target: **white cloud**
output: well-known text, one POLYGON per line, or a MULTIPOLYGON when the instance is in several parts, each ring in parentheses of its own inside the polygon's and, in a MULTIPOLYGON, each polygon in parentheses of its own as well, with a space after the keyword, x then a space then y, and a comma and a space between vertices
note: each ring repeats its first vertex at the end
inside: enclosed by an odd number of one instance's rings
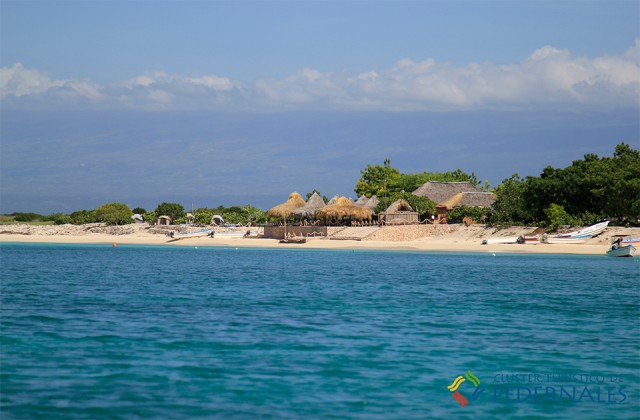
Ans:
POLYGON ((99 100, 103 98, 98 85, 83 81, 77 80, 53 80, 45 74, 33 69, 25 69, 21 63, 16 63, 13 67, 9 68, 4 67, 0 69, 0 96, 4 98, 10 96, 19 97, 43 94, 53 92, 57 92, 58 95, 69 98, 83 98, 91 100, 99 100))
POLYGON ((37 70, 25 68, 20 64, 0 69, 2 98, 27 98, 46 94, 69 100, 81 98, 119 106, 127 106, 151 109, 193 108, 251 110, 322 109, 407 110, 440 110, 494 108, 554 108, 640 106, 640 38, 624 54, 591 58, 575 56, 568 50, 545 46, 531 53, 520 62, 508 64, 478 63, 457 66, 428 59, 420 61, 402 59, 389 69, 373 69, 356 72, 325 73, 308 67, 281 79, 261 79, 247 85, 216 75, 184 76, 159 72, 144 74, 118 84, 103 86, 77 80, 54 80, 37 70))

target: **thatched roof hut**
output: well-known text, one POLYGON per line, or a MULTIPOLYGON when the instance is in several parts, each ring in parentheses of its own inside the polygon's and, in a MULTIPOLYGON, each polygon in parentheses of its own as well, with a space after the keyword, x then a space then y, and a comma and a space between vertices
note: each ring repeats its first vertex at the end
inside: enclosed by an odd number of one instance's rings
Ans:
POLYGON ((276 217, 284 219, 290 216, 292 212, 296 209, 301 207, 305 205, 305 201, 298 192, 292 192, 289 196, 286 202, 275 206, 267 211, 267 215, 271 217, 276 217))
POLYGON ((325 219, 335 218, 340 219, 345 217, 349 217, 353 219, 364 220, 370 220, 372 216, 371 210, 365 207, 357 206, 346 197, 339 197, 334 204, 323 207, 316 212, 316 218, 325 219))
POLYGON ((354 203, 355 205, 360 206, 365 206, 366 202, 367 204, 368 199, 365 195, 361 195, 354 203))
POLYGON ((341 197, 338 195, 334 195, 329 201, 327 204, 328 205, 332 205, 336 203, 336 201, 341 197))
POLYGON ((373 211, 378 205, 380 202, 380 201, 374 194, 367 202, 365 205, 365 207, 369 208, 373 211))
POLYGON ((442 206, 450 210, 456 207, 464 206, 469 207, 490 207, 495 202, 496 198, 495 194, 488 192, 461 192, 453 196, 441 203, 442 206))
POLYGON ((385 213, 390 214, 390 213, 407 212, 412 212, 413 210, 409 203, 406 200, 402 199, 398 199, 393 203, 386 209, 385 213))
POLYGON ((304 218, 307 217, 314 217, 317 211, 326 206, 323 200, 318 193, 314 193, 309 199, 305 205, 294 210, 293 210, 292 214, 296 217, 304 218))
POLYGON ((412 193, 416 196, 427 197, 435 203, 440 205, 455 195, 460 193, 471 192, 480 192, 474 185, 469 182, 450 182, 428 181, 412 193))

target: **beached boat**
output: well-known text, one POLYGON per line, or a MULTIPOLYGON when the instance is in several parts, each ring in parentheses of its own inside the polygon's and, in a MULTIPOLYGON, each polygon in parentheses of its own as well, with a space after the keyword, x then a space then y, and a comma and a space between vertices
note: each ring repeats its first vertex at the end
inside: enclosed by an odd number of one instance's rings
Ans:
POLYGON ((258 236, 258 230, 247 230, 216 230, 213 238, 235 238, 250 237, 254 237, 258 236))
POLYGON ((589 235, 579 235, 581 236, 569 237, 548 237, 543 241, 549 244, 584 244, 593 236, 589 235))
POLYGON ((610 257, 633 257, 635 254, 637 249, 633 245, 617 246, 613 245, 607 252, 606 255, 610 257))
POLYGON ((575 237, 580 237, 584 235, 589 235, 593 237, 597 236, 605 230, 610 222, 606 221, 575 231, 566 233, 559 234, 552 237, 558 238, 575 237))
POLYGON ((513 244, 518 242, 518 237, 513 236, 515 237, 497 237, 485 239, 481 243, 485 245, 494 244, 513 244))
POLYGON ((531 235, 529 236, 525 235, 521 235, 518 239, 518 243, 521 244, 539 244, 540 240, 539 236, 535 235, 531 235))
POLYGON ((622 240, 621 245, 633 245, 637 247, 640 246, 640 238, 630 237, 626 237, 622 240))
POLYGON ((172 238, 176 240, 181 239, 201 237, 205 236, 209 236, 213 232, 213 228, 206 228, 197 231, 185 232, 179 232, 173 231, 168 235, 172 238))

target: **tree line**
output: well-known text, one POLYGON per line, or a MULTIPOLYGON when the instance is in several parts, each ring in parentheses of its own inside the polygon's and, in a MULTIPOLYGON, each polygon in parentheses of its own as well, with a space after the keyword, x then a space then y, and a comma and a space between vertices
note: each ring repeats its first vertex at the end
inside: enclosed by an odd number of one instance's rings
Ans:
MULTIPOLYGON (((504 180, 493 189, 487 181, 481 183, 474 173, 469 174, 459 169, 449 172, 403 173, 392 167, 390 159, 386 159, 382 165, 367 165, 362 171, 354 190, 358 196, 375 196, 381 201, 375 210, 378 214, 400 198, 406 200, 423 219, 435 213, 435 203, 425 197, 414 196, 412 192, 428 181, 459 182, 469 182, 484 191, 490 191, 496 194, 496 202, 489 208, 467 207, 456 207, 447 214, 450 223, 459 223, 465 217, 492 225, 521 225, 557 227, 563 225, 588 225, 603 220, 611 220, 614 225, 640 226, 640 152, 624 142, 616 146, 612 156, 601 157, 590 153, 565 168, 546 167, 539 176, 528 176, 522 179, 517 173, 504 180)), ((12 213, 10 218, 17 222, 52 222, 56 224, 66 224, 105 223, 111 225, 121 225, 135 222, 131 216, 138 213, 148 222, 152 222, 162 215, 170 216, 174 225, 190 221, 182 204, 162 202, 154 211, 148 211, 143 208, 130 209, 125 203, 107 203, 93 210, 80 210, 70 214, 56 213, 46 216, 33 213, 12 213)), ((227 223, 263 223, 267 221, 266 213, 261 209, 248 205, 210 208, 204 207, 193 211, 193 222, 200 224, 209 224, 214 214, 219 214, 227 223)), ((306 198, 318 191, 314 189, 306 198)), ((326 204, 328 198, 321 195, 326 204)))
POLYGON ((565 168, 546 167, 539 176, 529 176, 522 178, 516 173, 492 189, 486 180, 482 185, 474 173, 468 174, 459 169, 452 172, 425 172, 417 174, 405 174, 392 167, 388 158, 383 165, 367 165, 356 185, 354 192, 368 196, 375 195, 381 200, 377 210, 382 211, 399 198, 403 198, 424 217, 435 212, 435 203, 427 198, 413 196, 412 192, 428 181, 469 182, 484 191, 490 191, 496 194, 496 201, 490 208, 456 207, 447 214, 449 222, 458 223, 467 216, 476 221, 496 225, 521 225, 558 227, 562 225, 588 225, 603 220, 611 220, 614 225, 640 226, 640 152, 624 142, 616 146, 612 157, 599 157, 594 154, 588 154, 565 168))
POLYGON ((187 217, 187 213, 183 205, 176 203, 162 202, 152 212, 139 207, 131 209, 126 204, 114 202, 105 204, 93 210, 80 210, 69 214, 57 213, 46 215, 42 215, 35 213, 22 213, 18 212, 7 215, 15 222, 52 222, 56 224, 74 224, 78 225, 92 223, 104 223, 110 225, 123 225, 136 222, 133 218, 134 214, 138 214, 147 222, 153 223, 161 216, 170 216, 172 224, 179 224, 191 221, 198 224, 210 224, 214 215, 220 215, 226 223, 238 224, 257 223, 264 223, 267 219, 264 211, 251 205, 243 206, 233 206, 229 207, 221 206, 214 208, 202 207, 192 212, 193 219, 191 220, 187 217))

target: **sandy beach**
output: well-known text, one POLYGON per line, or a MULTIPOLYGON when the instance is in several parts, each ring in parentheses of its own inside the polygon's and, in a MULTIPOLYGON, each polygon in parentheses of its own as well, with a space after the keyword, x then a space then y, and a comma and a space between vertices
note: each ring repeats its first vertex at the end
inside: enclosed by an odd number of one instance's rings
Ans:
MULTIPOLYGON (((56 226, 8 225, 0 227, 0 242, 80 244, 138 245, 240 247, 315 249, 370 250, 395 250, 460 252, 508 253, 573 254, 604 255, 608 248, 610 236, 622 233, 640 237, 640 228, 608 228, 600 236, 590 239, 586 244, 496 244, 482 245, 482 239, 515 236, 533 233, 534 227, 513 227, 499 230, 482 225, 475 225, 467 227, 460 225, 440 225, 428 236, 412 240, 334 240, 322 238, 308 238, 306 243, 297 244, 293 243, 284 244, 275 239, 256 237, 245 238, 237 237, 204 237, 172 240, 164 234, 145 224, 114 227, 96 225, 74 226, 70 225, 56 226)), ((410 226, 403 226, 408 231, 412 230, 410 226)))

